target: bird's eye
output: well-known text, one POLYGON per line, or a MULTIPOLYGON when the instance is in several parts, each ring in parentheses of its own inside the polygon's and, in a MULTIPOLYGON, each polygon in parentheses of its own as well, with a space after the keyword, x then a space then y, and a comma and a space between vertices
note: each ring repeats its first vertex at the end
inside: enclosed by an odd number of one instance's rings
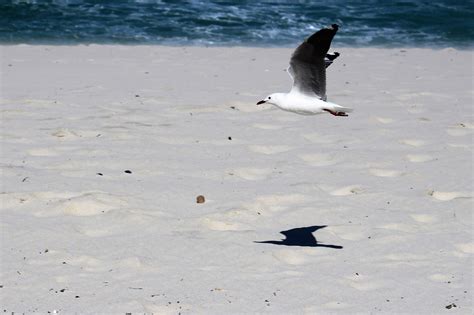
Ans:
POLYGON ((271 99, 271 97, 268 97, 268 99, 271 99))

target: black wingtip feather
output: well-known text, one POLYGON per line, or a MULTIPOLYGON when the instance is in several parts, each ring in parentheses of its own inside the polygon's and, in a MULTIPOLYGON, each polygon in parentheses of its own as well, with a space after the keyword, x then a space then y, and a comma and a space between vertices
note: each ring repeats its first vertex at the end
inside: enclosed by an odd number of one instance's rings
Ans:
POLYGON ((340 27, 336 24, 332 24, 330 28, 324 28, 316 32, 305 41, 315 47, 315 51, 314 52, 318 55, 322 56, 326 55, 330 47, 333 38, 337 32, 340 27))

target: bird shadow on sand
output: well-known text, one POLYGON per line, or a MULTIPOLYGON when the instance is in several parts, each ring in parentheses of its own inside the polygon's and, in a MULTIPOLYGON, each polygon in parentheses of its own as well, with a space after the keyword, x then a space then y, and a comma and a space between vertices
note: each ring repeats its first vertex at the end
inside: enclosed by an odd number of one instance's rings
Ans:
POLYGON ((337 249, 342 249, 344 246, 335 245, 331 245, 318 242, 316 238, 314 237, 313 232, 326 227, 325 225, 323 226, 313 226, 296 228, 279 232, 285 236, 285 238, 279 241, 272 240, 266 241, 253 241, 256 243, 262 243, 278 245, 290 246, 313 247, 323 247, 337 249))

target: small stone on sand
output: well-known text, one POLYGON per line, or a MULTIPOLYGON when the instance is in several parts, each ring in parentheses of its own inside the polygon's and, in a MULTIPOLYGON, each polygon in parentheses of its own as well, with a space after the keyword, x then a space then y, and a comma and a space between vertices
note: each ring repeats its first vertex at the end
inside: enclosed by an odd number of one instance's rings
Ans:
POLYGON ((197 195, 196 202, 199 203, 204 203, 205 201, 205 197, 203 195, 199 195, 198 197, 197 195))

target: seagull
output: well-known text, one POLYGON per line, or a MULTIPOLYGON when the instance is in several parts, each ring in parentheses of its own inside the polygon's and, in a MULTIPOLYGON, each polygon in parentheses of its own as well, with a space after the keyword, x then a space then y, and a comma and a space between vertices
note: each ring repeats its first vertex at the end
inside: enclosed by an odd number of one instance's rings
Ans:
POLYGON ((335 116, 346 116, 353 110, 327 101, 326 90, 326 70, 340 54, 336 52, 333 54, 328 54, 331 42, 339 27, 336 23, 328 28, 324 28, 316 32, 299 45, 294 52, 290 60, 290 65, 287 71, 293 80, 293 86, 289 93, 273 93, 257 103, 257 105, 266 103, 274 105, 283 110, 304 115, 313 115, 325 113, 327 112, 335 116))

